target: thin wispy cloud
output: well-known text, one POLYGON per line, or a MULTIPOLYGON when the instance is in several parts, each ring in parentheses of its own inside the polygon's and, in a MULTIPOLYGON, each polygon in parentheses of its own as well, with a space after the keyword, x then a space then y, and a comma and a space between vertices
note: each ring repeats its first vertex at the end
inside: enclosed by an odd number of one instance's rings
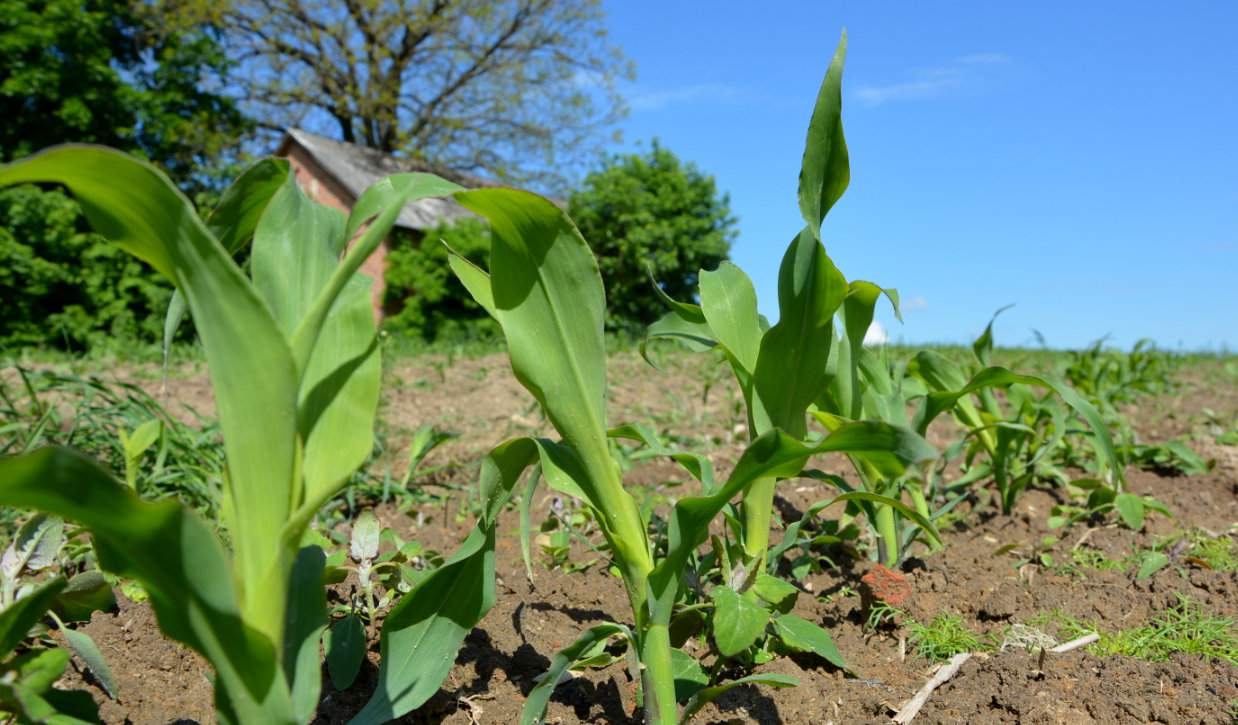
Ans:
POLYGON ((745 94, 737 87, 720 83, 703 83, 674 88, 655 90, 635 90, 628 95, 628 103, 633 111, 650 111, 661 110, 671 106, 692 103, 732 103, 743 99, 745 94))
POLYGON ((969 85, 983 80, 984 68, 1011 63, 1011 58, 1005 54, 992 52, 971 54, 958 57, 942 66, 919 69, 911 79, 886 84, 861 86, 855 93, 857 99, 870 105, 878 105, 889 102, 921 100, 941 97, 969 85))

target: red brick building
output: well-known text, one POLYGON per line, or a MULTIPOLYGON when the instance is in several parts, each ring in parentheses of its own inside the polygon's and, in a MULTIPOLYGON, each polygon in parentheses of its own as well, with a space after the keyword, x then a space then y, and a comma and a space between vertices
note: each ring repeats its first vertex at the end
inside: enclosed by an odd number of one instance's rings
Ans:
MULTIPOLYGON (((348 213, 360 194, 378 180, 391 174, 414 171, 429 171, 468 188, 494 185, 489 182, 473 177, 415 165, 374 150, 327 138, 298 129, 288 129, 278 147, 275 155, 289 159, 303 190, 315 201, 348 213)), ((404 230, 419 244, 426 231, 472 214, 451 199, 419 199, 403 209, 395 225, 404 230)), ((384 274, 390 238, 363 264, 362 271, 373 279, 372 300, 376 320, 383 318, 384 274)))

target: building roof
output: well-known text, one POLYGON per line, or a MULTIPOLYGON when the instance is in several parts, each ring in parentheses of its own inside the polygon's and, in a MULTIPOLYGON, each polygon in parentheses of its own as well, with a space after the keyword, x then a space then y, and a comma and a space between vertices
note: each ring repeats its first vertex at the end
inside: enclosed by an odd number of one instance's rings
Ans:
MULTIPOLYGON (((379 151, 332 139, 295 128, 288 128, 279 146, 278 155, 285 155, 290 142, 301 146, 355 201, 369 187, 382 178, 396 173, 413 172, 426 172, 433 173, 467 188, 496 186, 493 182, 388 156, 379 151)), ((416 230, 425 230, 474 215, 453 200, 444 198, 427 198, 406 204, 397 220, 396 226, 416 230)))

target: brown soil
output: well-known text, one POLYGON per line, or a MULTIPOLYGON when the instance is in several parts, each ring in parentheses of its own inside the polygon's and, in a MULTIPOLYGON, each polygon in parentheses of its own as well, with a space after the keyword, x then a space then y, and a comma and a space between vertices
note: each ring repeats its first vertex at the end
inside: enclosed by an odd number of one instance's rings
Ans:
MULTIPOLYGON (((961 522, 945 530, 946 550, 914 559, 904 568, 913 588, 907 615, 926 623, 939 613, 959 614, 970 629, 996 637, 1012 624, 1033 624, 1055 635, 1045 616, 1058 611, 1110 631, 1138 626, 1187 595, 1219 617, 1238 618, 1238 574, 1213 571, 1183 558, 1142 581, 1130 571, 1020 565, 1051 534, 1062 538, 1049 549, 1056 562, 1069 562, 1072 548, 1088 548, 1117 560, 1192 526, 1222 533, 1238 522, 1238 449, 1208 443, 1197 448, 1219 462, 1212 474, 1190 477, 1164 477, 1142 471, 1129 471, 1133 491, 1153 495, 1174 510, 1174 519, 1153 515, 1142 533, 1103 524, 1051 532, 1046 525, 1049 509, 1059 501, 1057 491, 1033 490, 1023 495, 1013 516, 995 515, 991 507, 962 512, 961 522)), ((1230 723, 1238 691, 1238 667, 1180 654, 1159 664, 1121 656, 1100 658, 1084 651, 1049 657, 1041 673, 1036 656, 1020 650, 977 655, 933 695, 915 722, 1127 723, 1230 723)), ((622 585, 599 565, 572 574, 538 565, 532 585, 523 574, 515 514, 508 513, 496 558, 500 577, 497 606, 469 636, 441 693, 401 723, 516 723, 525 697, 556 651, 594 623, 629 619, 622 585)), ((739 687, 702 712, 699 723, 882 723, 926 681, 934 666, 907 651, 902 657, 897 632, 866 630, 858 590, 866 567, 836 556, 841 567, 807 577, 795 612, 828 628, 850 667, 846 674, 810 657, 782 658, 757 669, 796 676, 801 686, 785 690, 739 687)), ((493 356, 441 367, 422 361, 396 363, 382 413, 389 440, 393 444, 422 422, 439 422, 462 436, 435 453, 429 464, 455 464, 452 481, 468 483, 476 456, 501 439, 545 428, 535 406, 511 378, 502 358, 493 356)), ((202 661, 159 637, 148 607, 125 602, 116 615, 97 614, 87 627, 121 681, 122 701, 101 708, 105 721, 142 723, 213 722, 208 671, 202 661)), ((706 357, 673 359, 665 372, 652 371, 634 355, 620 355, 612 362, 612 420, 651 420, 661 428, 692 431, 684 446, 710 450, 721 473, 726 471, 745 439, 737 397, 723 381, 704 394, 701 378, 710 370, 706 357)), ((621 666, 613 666, 560 685, 551 702, 547 723, 628 723, 634 708, 635 689, 621 666)), ((1191 375, 1178 395, 1141 402, 1134 418, 1147 441, 1195 431, 1204 406, 1232 419, 1238 414, 1238 387, 1191 375)), ((470 524, 435 508, 418 525, 413 515, 385 507, 378 512, 382 521, 431 548, 449 553, 470 524)), ((325 677, 318 723, 343 722, 363 704, 375 682, 377 642, 355 686, 337 693, 325 677)), ((803 480, 782 490, 781 510, 788 519, 828 493, 803 480)), ((672 467, 649 465, 632 470, 629 481, 653 486, 678 475, 672 467)), ((173 378, 171 396, 180 397, 181 386, 203 408, 200 372, 173 378)), ((402 472, 404 453, 392 445, 380 463, 402 472)), ((551 497, 537 501, 538 521, 551 497)), ((587 553, 573 550, 573 562, 587 553)))

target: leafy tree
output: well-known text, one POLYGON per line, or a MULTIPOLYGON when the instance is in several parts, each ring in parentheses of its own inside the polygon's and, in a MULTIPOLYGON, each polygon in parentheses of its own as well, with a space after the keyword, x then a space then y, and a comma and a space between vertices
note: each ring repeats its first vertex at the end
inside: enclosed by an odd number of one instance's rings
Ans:
MULTIPOLYGON (((48 146, 68 142, 102 143, 144 156, 161 165, 187 192, 210 195, 214 169, 233 154, 252 126, 233 101, 210 84, 227 75, 228 63, 219 44, 207 31, 166 33, 148 5, 120 0, 0 0, 0 159, 0 163, 28 155, 48 146)), ((127 337, 156 334, 171 287, 149 270, 91 234, 74 201, 59 190, 29 186, 0 191, 0 345, 48 344, 79 349, 100 334, 127 337)))
POLYGON ((475 263, 487 268, 490 245, 490 229, 479 219, 463 219, 452 225, 445 225, 426 233, 420 241, 398 233, 388 254, 385 281, 384 304, 387 314, 383 324, 387 329, 428 341, 498 336, 498 326, 474 300, 450 271, 445 244, 475 263))
POLYGON ((736 232, 736 219, 730 215, 728 195, 719 193, 713 177, 703 173, 693 164, 683 162, 655 140, 647 154, 614 155, 600 169, 588 175, 581 190, 569 197, 569 212, 596 255, 606 290, 610 328, 636 332, 665 313, 665 306, 648 279, 651 271, 663 290, 674 299, 688 300, 694 297, 699 269, 713 269, 727 257, 736 232))
POLYGON ((401 0, 397 2, 362 2, 358 0, 184 0, 180 22, 216 24, 241 69, 236 78, 249 110, 270 129, 302 124, 329 133, 333 128, 343 140, 462 172, 484 173, 514 182, 541 181, 548 189, 563 181, 561 171, 590 150, 599 133, 625 111, 614 82, 630 74, 628 61, 607 41, 601 0, 401 0))

